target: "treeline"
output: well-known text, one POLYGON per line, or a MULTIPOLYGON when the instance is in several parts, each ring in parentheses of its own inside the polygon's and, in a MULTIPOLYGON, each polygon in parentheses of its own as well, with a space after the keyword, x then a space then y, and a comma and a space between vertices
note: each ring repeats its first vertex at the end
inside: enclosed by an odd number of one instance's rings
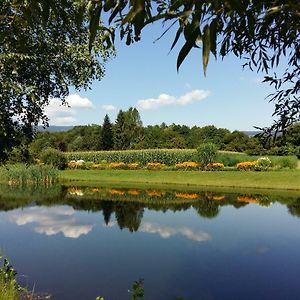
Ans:
POLYGON ((115 123, 112 123, 108 115, 106 115, 101 125, 95 125, 77 126, 65 132, 38 132, 35 140, 31 143, 30 148, 33 153, 38 153, 45 148, 53 148, 63 151, 119 150, 134 149, 155 149, 159 148, 170 149, 174 148, 179 149, 193 149, 204 143, 213 143, 217 145, 220 150, 243 152, 255 155, 269 154, 276 155, 286 155, 295 154, 299 156, 300 152, 300 124, 297 124, 290 128, 285 137, 279 137, 275 143, 271 146, 265 143, 265 140, 255 136, 249 136, 245 133, 240 131, 229 131, 228 129, 218 128, 213 125, 202 127, 195 126, 191 127, 176 124, 166 125, 166 124, 143 126, 141 118, 137 109, 132 107, 125 111, 120 110, 117 116, 115 123))

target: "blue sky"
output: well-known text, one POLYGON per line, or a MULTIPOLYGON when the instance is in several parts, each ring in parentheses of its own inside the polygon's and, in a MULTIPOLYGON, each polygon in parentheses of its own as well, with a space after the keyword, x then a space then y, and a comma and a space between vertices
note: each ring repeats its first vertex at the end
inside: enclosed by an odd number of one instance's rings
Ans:
POLYGON ((153 43, 161 31, 159 25, 149 27, 143 32, 141 42, 127 47, 125 43, 118 40, 116 45, 117 55, 106 64, 106 75, 101 81, 92 83, 91 90, 85 91, 72 91, 69 101, 71 108, 61 107, 54 100, 46 111, 50 118, 50 125, 102 124, 105 113, 114 121, 119 109, 127 110, 130 106, 138 108, 144 125, 166 123, 171 123, 202 126, 211 124, 232 130, 253 130, 253 126, 269 126, 272 122, 273 105, 264 98, 273 91, 267 84, 260 83, 264 75, 242 69, 242 61, 232 56, 225 59, 216 61, 211 57, 206 77, 204 77, 201 60, 201 49, 195 49, 186 59, 177 74, 176 63, 179 47, 175 48, 169 55, 169 49, 175 34, 171 32, 157 42, 153 43))

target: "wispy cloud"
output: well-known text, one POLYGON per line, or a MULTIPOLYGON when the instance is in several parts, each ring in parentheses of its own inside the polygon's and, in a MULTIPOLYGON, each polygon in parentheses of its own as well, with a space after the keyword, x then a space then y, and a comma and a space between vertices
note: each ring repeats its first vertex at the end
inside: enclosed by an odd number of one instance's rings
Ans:
POLYGON ((61 100, 56 98, 50 99, 49 104, 45 109, 45 114, 50 118, 50 124, 59 125, 72 125, 77 121, 76 116, 80 110, 85 109, 90 109, 94 107, 93 103, 87 98, 81 96, 77 94, 72 94, 66 97, 66 101, 68 105, 62 105, 61 100))
POLYGON ((191 240, 199 242, 204 241, 210 240, 211 236, 207 233, 202 231, 194 231, 186 226, 178 228, 171 227, 162 225, 157 223, 147 222, 143 222, 140 228, 139 227, 139 231, 150 233, 157 233, 163 238, 169 238, 175 235, 181 235, 191 240))
POLYGON ((106 105, 102 105, 101 108, 104 110, 108 111, 112 111, 116 110, 116 107, 112 105, 108 104, 104 104, 106 105))
POLYGON ((79 220, 74 217, 75 212, 73 208, 65 206, 60 206, 58 207, 33 207, 25 208, 21 211, 19 210, 12 212, 9 217, 10 221, 15 223, 18 225, 23 226, 27 224, 34 223, 34 231, 41 234, 49 235, 55 235, 61 232, 65 237, 72 238, 77 238, 81 236, 89 233, 92 229, 94 225, 81 223, 79 220))
POLYGON ((166 94, 161 94, 156 98, 151 98, 140 100, 138 100, 137 105, 140 109, 148 110, 151 109, 155 109, 162 106, 171 105, 185 105, 200 101, 208 97, 210 93, 210 91, 204 90, 194 90, 192 91, 187 93, 179 97, 174 96, 166 94))

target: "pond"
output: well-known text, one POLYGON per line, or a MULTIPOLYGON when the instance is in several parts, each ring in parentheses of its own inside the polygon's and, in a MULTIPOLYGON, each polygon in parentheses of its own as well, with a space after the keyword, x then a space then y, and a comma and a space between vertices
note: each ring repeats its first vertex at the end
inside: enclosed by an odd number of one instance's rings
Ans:
POLYGON ((149 188, 145 189, 92 186, 88 187, 64 186, 53 186, 46 189, 30 187, 24 188, 0 186, 0 248, 18 271, 18 282, 40 292, 50 292, 55 300, 93 299, 101 295, 107 300, 130 299, 129 290, 135 280, 144 279, 145 299, 201 299, 297 299, 299 294, 300 254, 300 194, 283 192, 269 193, 243 191, 197 190, 189 188, 185 190, 149 188))

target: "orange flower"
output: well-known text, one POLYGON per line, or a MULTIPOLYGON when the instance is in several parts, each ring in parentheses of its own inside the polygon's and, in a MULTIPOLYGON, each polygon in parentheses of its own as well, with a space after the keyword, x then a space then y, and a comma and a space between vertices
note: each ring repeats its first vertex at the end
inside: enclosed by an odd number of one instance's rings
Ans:
POLYGON ((128 194, 131 195, 132 195, 136 196, 140 194, 140 191, 136 190, 128 190, 128 194))
POLYGON ((153 190, 151 191, 147 191, 147 194, 150 196, 160 197, 164 195, 166 193, 160 192, 162 191, 153 190))
POLYGON ((127 164, 127 167, 130 169, 137 169, 141 166, 140 165, 139 163, 129 163, 131 164, 127 164))
POLYGON ((249 161, 247 162, 242 162, 237 164, 236 166, 238 170, 254 170, 255 167, 257 162, 255 161, 249 161))
POLYGON ((240 202, 255 203, 257 203, 257 199, 250 196, 241 196, 237 197, 237 200, 240 202))
POLYGON ((110 193, 114 195, 125 195, 125 192, 121 190, 117 189, 110 189, 110 193))
POLYGON ((187 193, 175 192, 175 196, 179 198, 190 199, 196 199, 200 196, 198 194, 194 193, 187 193))
POLYGON ((207 198, 211 200, 224 200, 225 198, 225 196, 221 195, 208 195, 207 198))

